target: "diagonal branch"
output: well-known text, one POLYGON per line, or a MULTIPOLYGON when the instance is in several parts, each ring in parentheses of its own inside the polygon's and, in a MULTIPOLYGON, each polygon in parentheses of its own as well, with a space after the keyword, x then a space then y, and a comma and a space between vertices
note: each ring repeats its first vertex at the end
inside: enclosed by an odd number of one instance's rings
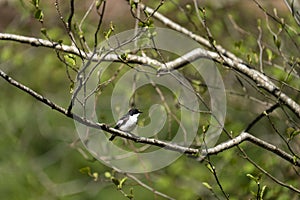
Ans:
POLYGON ((211 42, 206 39, 205 38, 193 33, 193 32, 185 28, 173 21, 166 17, 160 13, 155 9, 153 9, 141 3, 140 5, 143 10, 150 14, 155 18, 161 22, 168 27, 187 36, 192 39, 206 47, 210 49, 215 49, 222 55, 232 59, 233 60, 238 62, 242 62, 242 59, 241 59, 237 57, 232 53, 228 51, 221 46, 220 45, 216 45, 212 46, 211 42))
MULTIPOLYGON (((207 54, 211 54, 208 56, 219 62, 229 66, 247 76, 256 82, 257 85, 262 87, 274 96, 279 99, 283 102, 300 118, 300 105, 290 98, 285 94, 277 87, 263 74, 254 69, 252 69, 241 59, 237 57, 232 53, 228 51, 221 46, 217 45, 212 46, 210 42, 204 38, 200 36, 195 34, 187 29, 183 27, 161 14, 157 11, 143 4, 140 4, 142 9, 170 28, 179 32, 193 39, 206 47, 211 49, 215 49, 218 53, 207 51, 207 54)), ((179 68, 178 67, 172 67, 175 69, 179 68)), ((203 54, 203 52, 198 53, 203 54)), ((185 61, 190 61, 189 59, 185 61)), ((179 66, 183 66, 182 64, 179 66)), ((207 56, 203 55, 201 56, 207 56)))
POLYGON ((0 33, 0 40, 5 40, 18 42, 22 43, 29 44, 35 47, 46 47, 57 50, 62 51, 66 53, 69 53, 74 54, 78 56, 82 56, 81 55, 85 58, 86 58, 85 54, 83 51, 79 52, 78 48, 77 48, 74 46, 65 45, 61 43, 57 42, 51 42, 51 41, 33 37, 30 37, 13 34, 5 33, 0 33))
POLYGON ((24 85, 13 79, 0 69, 0 76, 4 79, 10 84, 29 94, 30 95, 51 108, 70 118, 75 120, 87 126, 92 128, 101 129, 111 134, 134 141, 138 143, 148 144, 164 148, 169 150, 183 153, 187 155, 191 155, 196 157, 200 162, 208 155, 214 155, 231 148, 237 146, 243 142, 248 141, 269 151, 275 154, 285 160, 296 166, 300 167, 300 161, 293 156, 287 153, 279 148, 256 137, 246 132, 243 132, 238 136, 228 141, 211 148, 199 149, 182 146, 176 144, 163 141, 151 138, 141 137, 112 128, 107 125, 103 123, 96 123, 91 121, 72 113, 48 99, 41 95, 24 85))
POLYGON ((8 40, 15 41, 23 43, 31 44, 33 46, 41 46, 51 48, 80 56, 82 56, 86 59, 94 61, 98 61, 100 60, 104 61, 117 62, 124 62, 140 64, 144 64, 158 67, 158 74, 162 75, 169 72, 169 71, 178 69, 185 66, 188 63, 198 59, 203 58, 211 59, 217 62, 230 67, 235 70, 239 72, 253 80, 257 85, 265 90, 285 104, 300 118, 300 105, 283 92, 271 81, 270 81, 268 77, 244 63, 242 60, 238 59, 233 55, 226 53, 226 55, 230 55, 230 57, 222 56, 218 53, 200 48, 195 49, 180 57, 174 60, 164 64, 154 59, 144 56, 139 56, 130 54, 126 56, 126 60, 120 59, 119 55, 113 54, 107 54, 103 56, 99 56, 92 53, 87 54, 84 52, 79 50, 75 47, 51 42, 50 41, 36 38, 17 35, 12 34, 0 33, 0 40, 8 40))
POLYGON ((248 77, 255 82, 257 86, 264 89, 285 104, 300 118, 300 105, 283 92, 271 81, 269 79, 267 76, 244 63, 238 62, 230 58, 226 57, 221 57, 218 53, 202 49, 203 48, 197 48, 180 57, 173 61, 168 62, 161 68, 158 71, 159 74, 169 73, 170 71, 178 69, 184 66, 189 62, 193 61, 200 58, 204 58, 211 59, 215 61, 231 68, 239 72, 248 77))
MULTIPOLYGON (((93 52, 85 52, 81 50, 74 46, 65 45, 61 43, 57 42, 53 42, 39 38, 23 36, 14 34, 6 33, 0 33, 0 40, 4 40, 17 42, 31 45, 35 47, 44 47, 53 49, 67 53, 73 54, 85 59, 97 62, 101 61, 118 62, 125 62, 117 55, 112 53, 110 54, 106 54, 105 57, 101 56, 99 56, 93 52)), ((162 67, 163 65, 162 63, 154 59, 148 58, 150 57, 131 55, 133 54, 128 54, 125 61, 128 62, 133 62, 137 64, 146 64, 148 65, 162 67)))

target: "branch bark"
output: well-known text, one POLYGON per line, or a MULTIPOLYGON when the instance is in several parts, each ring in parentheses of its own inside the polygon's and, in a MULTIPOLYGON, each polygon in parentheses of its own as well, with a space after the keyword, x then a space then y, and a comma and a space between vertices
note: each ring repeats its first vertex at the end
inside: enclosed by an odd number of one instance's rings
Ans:
MULTIPOLYGON (((7 40, 30 44, 34 46, 41 46, 51 48, 62 51, 68 53, 74 54, 78 56, 82 56, 86 59, 96 61, 102 60, 102 61, 135 63, 140 64, 144 64, 158 67, 158 74, 162 75, 170 71, 178 69, 184 66, 188 63, 200 58, 204 58, 211 59, 217 62, 230 67, 235 70, 239 72, 253 80, 257 85, 259 87, 264 89, 272 95, 277 98, 286 105, 300 118, 300 105, 283 92, 271 81, 270 81, 268 77, 244 63, 242 60, 237 58, 232 54, 226 51, 222 48, 218 47, 220 51, 226 53, 220 57, 220 52, 218 53, 200 48, 195 49, 192 51, 174 60, 167 63, 162 63, 154 59, 144 56, 139 56, 130 54, 127 56, 125 61, 119 58, 119 56, 115 54, 106 54, 104 57, 98 56, 92 53, 87 53, 77 49, 76 47, 65 45, 58 43, 36 38, 17 35, 12 34, 0 33, 0 40, 7 40)), ((204 41, 202 42, 208 46, 204 41)))
POLYGON ((13 79, 0 69, 0 76, 4 79, 10 84, 25 92, 44 104, 57 111, 69 118, 73 119, 87 126, 92 128, 101 129, 111 134, 134 141, 138 143, 148 144, 164 148, 173 151, 179 152, 196 157, 200 161, 208 155, 214 155, 219 153, 223 151, 237 146, 243 142, 248 141, 269 151, 275 154, 294 165, 300 167, 300 161, 293 156, 287 153, 279 148, 256 137, 246 132, 243 132, 238 136, 228 141, 211 148, 207 148, 199 149, 182 146, 164 141, 159 140, 145 137, 141 137, 125 132, 110 127, 104 123, 96 123, 79 116, 56 104, 50 100, 34 91, 26 86, 13 79))

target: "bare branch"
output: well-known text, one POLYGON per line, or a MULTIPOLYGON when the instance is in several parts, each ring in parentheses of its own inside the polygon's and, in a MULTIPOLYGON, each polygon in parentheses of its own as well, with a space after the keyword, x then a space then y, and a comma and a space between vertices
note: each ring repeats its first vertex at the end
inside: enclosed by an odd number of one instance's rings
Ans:
POLYGON ((51 41, 33 37, 28 37, 19 35, 4 33, 0 33, 0 40, 6 40, 18 42, 22 43, 29 44, 36 47, 46 47, 62 51, 66 53, 71 53, 80 56, 80 55, 84 55, 86 54, 82 51, 81 53, 76 47, 72 46, 64 45, 60 43, 56 42, 51 42, 51 41))
POLYGON ((262 44, 262 30, 260 24, 258 26, 259 35, 257 39, 257 43, 259 47, 259 68, 261 73, 264 73, 263 68, 263 52, 264 48, 262 44))
POLYGON ((144 183, 135 176, 131 174, 122 172, 119 172, 124 174, 133 180, 141 186, 148 190, 153 192, 153 193, 162 197, 166 199, 172 200, 176 200, 175 199, 163 193, 158 191, 155 189, 144 183))
POLYGON ((177 69, 183 66, 190 61, 193 61, 199 58, 209 58, 223 64, 228 66, 239 72, 253 80, 258 86, 264 89, 284 103, 300 118, 300 105, 298 104, 288 96, 284 93, 271 81, 270 81, 268 77, 247 65, 247 64, 236 61, 226 57, 220 57, 218 53, 217 53, 199 48, 197 48, 175 60, 165 64, 162 69, 159 69, 159 73, 163 74, 165 73, 169 73, 169 71, 177 69))
POLYGON ((72 21, 74 14, 74 0, 70 0, 70 13, 68 19, 67 25, 69 30, 69 33, 72 29, 72 21))
POLYGON ((291 190, 300 194, 300 190, 289 184, 287 184, 279 180, 275 177, 269 173, 259 165, 256 163, 249 157, 247 155, 244 151, 245 150, 240 149, 243 154, 245 159, 248 161, 263 173, 271 179, 278 184, 291 190))
MULTIPOLYGON (((238 58, 233 54, 227 51, 219 45, 212 46, 210 42, 204 38, 193 33, 187 29, 172 21, 158 12, 153 10, 153 9, 148 7, 141 3, 141 8, 152 14, 156 19, 160 21, 167 26, 175 30, 184 34, 198 42, 203 45, 211 49, 215 47, 218 52, 219 53, 211 52, 209 53, 211 58, 221 63, 225 60, 225 64, 231 67, 252 79, 260 86, 267 90, 270 93, 278 98, 287 105, 290 109, 294 111, 297 116, 300 117, 300 106, 294 101, 285 94, 277 87, 264 75, 255 70, 250 68, 243 60, 238 58), (217 54, 221 54, 222 58, 217 54)), ((198 55, 201 56, 208 56, 206 55, 198 55)), ((202 52, 198 54, 202 54, 202 52)), ((192 52, 189 53, 192 54, 192 52)), ((191 59, 192 60, 195 58, 191 59)))
MULTIPOLYGON (((182 67, 186 64, 200 58, 207 58, 211 59, 228 66, 253 80, 258 86, 264 89, 277 98, 282 102, 288 106, 299 118, 300 116, 300 105, 283 92, 265 75, 252 68, 243 62, 239 62, 239 59, 232 59, 228 57, 222 57, 217 53, 199 48, 198 48, 174 60, 164 64, 158 61, 145 56, 128 55, 125 62, 131 62, 159 67, 158 74, 162 75, 169 72, 170 70, 174 70, 182 67)), ((31 45, 36 46, 42 46, 52 48, 80 56, 84 56, 85 59, 90 59, 94 61, 100 61, 98 60, 109 61, 124 62, 124 60, 121 60, 118 55, 114 54, 106 54, 105 57, 100 57, 96 55, 91 53, 87 55, 81 51, 74 47, 69 46, 51 42, 47 40, 37 39, 38 38, 27 37, 11 34, 0 33, 0 40, 8 40, 31 44, 31 45)))
POLYGON ((87 126, 94 128, 101 129, 107 132, 115 135, 121 137, 140 143, 148 144, 164 148, 169 150, 183 153, 189 155, 199 156, 198 160, 201 161, 208 155, 212 155, 217 154, 223 151, 239 145, 241 143, 245 141, 249 141, 254 144, 263 148, 279 156, 283 159, 291 163, 296 166, 300 167, 300 161, 293 156, 289 154, 275 146, 260 139, 248 133, 243 132, 238 136, 226 142, 220 144, 212 148, 202 149, 203 150, 187 147, 155 139, 141 137, 109 127, 109 126, 103 123, 96 123, 83 118, 73 113, 72 113, 49 100, 31 89, 16 81, 9 76, 0 69, 0 76, 8 82, 18 88, 55 110, 63 114, 68 117, 73 119, 87 126))
MULTIPOLYGON (((203 45, 208 48, 213 49, 215 49, 214 48, 209 41, 202 37, 192 32, 176 23, 171 20, 158 12, 158 11, 151 8, 141 3, 140 5, 142 10, 143 9, 165 25, 172 29, 184 34, 185 35, 203 45)), ((242 59, 240 59, 230 52, 229 52, 219 45, 215 45, 216 50, 223 55, 232 59, 237 62, 242 62, 242 59)))
POLYGON ((99 19, 96 30, 94 36, 94 47, 95 49, 98 44, 98 34, 100 30, 100 28, 102 24, 105 11, 106 5, 106 1, 102 1, 101 3, 102 7, 102 9, 100 13, 97 7, 96 9, 97 9, 98 16, 99 14, 99 19))
POLYGON ((277 103, 271 106, 271 107, 264 111, 259 115, 249 124, 245 130, 245 132, 247 132, 259 121, 265 116, 272 112, 281 105, 277 103))

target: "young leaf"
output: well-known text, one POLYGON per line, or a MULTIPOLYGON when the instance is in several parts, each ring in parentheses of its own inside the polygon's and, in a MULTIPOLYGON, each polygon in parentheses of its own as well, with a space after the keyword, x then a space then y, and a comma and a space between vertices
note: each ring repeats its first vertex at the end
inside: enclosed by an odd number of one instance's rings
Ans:
POLYGON ((34 17, 40 21, 42 22, 43 20, 44 15, 42 10, 41 9, 37 9, 35 12, 34 17))
POLYGON ((120 180, 118 187, 118 189, 122 189, 123 185, 127 179, 127 177, 124 177, 124 178, 120 180))
POLYGON ((91 170, 90 167, 86 166, 88 167, 84 167, 80 169, 79 168, 80 173, 85 174, 89 174, 87 175, 91 174, 91 170))
POLYGON ((45 28, 41 28, 40 30, 43 35, 47 35, 47 29, 45 28))
POLYGON ((92 175, 92 176, 94 179, 94 181, 97 181, 99 176, 100 175, 96 172, 95 171, 92 175))
POLYGON ((203 185, 210 190, 212 190, 212 187, 206 182, 202 182, 203 185))
POLYGON ((257 178, 250 174, 245 175, 250 178, 256 182, 257 180, 257 178))
POLYGON ((110 172, 105 172, 104 175, 106 178, 111 178, 112 176, 110 172))
POLYGON ((298 159, 297 156, 293 156, 293 161, 296 165, 298 159))
POLYGON ((64 58, 67 63, 71 66, 75 66, 76 64, 76 60, 75 56, 71 54, 66 54, 68 55, 64 55, 64 58))
POLYGON ((31 4, 37 8, 39 7, 39 0, 31 0, 31 4))
POLYGON ((260 196, 260 199, 263 200, 263 196, 266 189, 266 185, 265 184, 262 188, 262 189, 259 196, 260 196))
POLYGON ((288 127, 286 131, 286 132, 288 136, 289 140, 293 139, 294 137, 300 134, 300 129, 297 130, 292 127, 288 127))
POLYGON ((103 1, 104 0, 99 0, 97 1, 96 2, 96 9, 98 10, 100 7, 103 1))
POLYGON ((116 178, 115 177, 111 177, 112 182, 117 186, 121 185, 120 184, 120 181, 116 178))
POLYGON ((268 59, 268 61, 271 61, 273 57, 273 52, 269 49, 267 47, 266 51, 268 59))
POLYGON ((111 36, 115 29, 115 27, 111 21, 110 25, 110 29, 106 32, 104 32, 104 36, 106 40, 108 40, 110 36, 111 36))
POLYGON ((212 172, 210 173, 214 173, 214 166, 212 166, 208 164, 205 166, 212 172))

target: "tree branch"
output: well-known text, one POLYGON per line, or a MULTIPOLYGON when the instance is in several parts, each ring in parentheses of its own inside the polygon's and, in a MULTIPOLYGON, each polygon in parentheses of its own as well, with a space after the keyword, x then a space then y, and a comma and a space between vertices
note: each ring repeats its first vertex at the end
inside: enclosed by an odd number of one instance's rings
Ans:
POLYGON ((178 32, 182 33, 192 39, 206 47, 210 49, 215 49, 221 54, 226 57, 230 58, 235 61, 238 62, 243 62, 243 60, 237 57, 232 53, 228 51, 221 46, 220 45, 216 45, 212 46, 212 44, 206 39, 192 32, 178 24, 161 14, 155 9, 155 10, 141 3, 140 2, 141 9, 142 9, 148 13, 161 22, 168 27, 178 32))
MULTIPOLYGON (((265 89, 274 96, 278 98, 283 102, 300 118, 300 106, 294 101, 285 94, 277 87, 263 74, 255 70, 250 68, 243 60, 237 57, 233 53, 226 51, 221 45, 216 45, 212 46, 210 42, 204 38, 200 36, 195 34, 187 29, 172 21, 168 18, 164 16, 157 11, 143 4, 140 4, 142 9, 150 14, 165 25, 172 29, 184 34, 198 42, 208 48, 217 50, 217 53, 213 52, 208 53, 212 58, 220 63, 224 63, 245 75, 255 81, 257 85, 265 89)), ((178 69, 175 66, 174 69, 178 69)), ((200 53, 201 54, 204 52, 200 53)))
POLYGON ((109 126, 103 123, 96 123, 89 120, 83 118, 73 113, 69 112, 65 109, 54 103, 50 100, 41 95, 24 85, 20 83, 13 79, 1 70, 0 71, 0 76, 12 85, 27 93, 41 102, 55 110, 61 113, 69 118, 73 119, 89 127, 103 130, 114 135, 134 141, 138 143, 148 144, 164 148, 169 150, 174 151, 180 152, 188 155, 192 155, 199 158, 197 160, 201 161, 208 155, 214 155, 219 153, 223 151, 234 147, 245 141, 248 141, 269 151, 279 156, 283 159, 287 161, 296 166, 300 167, 300 161, 293 156, 289 154, 275 146, 260 139, 248 133, 243 132, 238 136, 226 142, 220 144, 214 147, 206 149, 198 149, 187 147, 182 146, 175 144, 151 138, 141 137, 109 127, 109 126))
POLYGON ((81 51, 80 53, 79 51, 75 46, 63 45, 62 43, 56 42, 51 42, 51 41, 38 38, 22 36, 20 35, 5 33, 0 33, 0 40, 5 40, 18 42, 22 43, 29 44, 35 47, 47 47, 53 49, 54 49, 68 53, 74 54, 78 56, 83 55, 84 57, 85 53, 86 52, 81 51))
POLYGON ((80 56, 82 56, 86 59, 96 61, 100 60, 114 62, 126 62, 131 63, 144 64, 158 67, 158 74, 162 75, 169 72, 169 71, 178 69, 184 66, 188 63, 201 58, 205 58, 210 59, 228 66, 253 80, 258 86, 264 89, 272 95, 288 106, 299 118, 300 116, 300 105, 283 92, 266 76, 258 71, 250 67, 241 60, 236 58, 235 56, 232 58, 224 56, 221 57, 218 53, 210 51, 200 48, 195 49, 180 57, 172 61, 165 63, 165 64, 158 61, 145 56, 139 56, 130 54, 127 56, 125 61, 120 59, 119 55, 113 54, 107 54, 103 56, 99 56, 92 53, 86 53, 77 49, 76 47, 65 45, 58 43, 54 43, 47 40, 39 39, 31 37, 28 37, 11 34, 0 33, 0 40, 8 40, 15 41, 23 43, 31 44, 33 46, 42 46, 46 47, 51 48, 80 56))
POLYGON ((159 74, 169 73, 170 71, 175 70, 183 66, 189 62, 193 61, 199 58, 204 58, 211 59, 218 62, 228 66, 248 77, 255 82, 257 86, 264 89, 272 95, 279 99, 280 101, 284 103, 300 118, 300 105, 298 104, 292 99, 283 92, 271 81, 270 81, 268 77, 244 63, 236 62, 236 61, 226 57, 222 57, 217 53, 199 48, 197 48, 175 60, 167 63, 160 69, 158 71, 159 74))

